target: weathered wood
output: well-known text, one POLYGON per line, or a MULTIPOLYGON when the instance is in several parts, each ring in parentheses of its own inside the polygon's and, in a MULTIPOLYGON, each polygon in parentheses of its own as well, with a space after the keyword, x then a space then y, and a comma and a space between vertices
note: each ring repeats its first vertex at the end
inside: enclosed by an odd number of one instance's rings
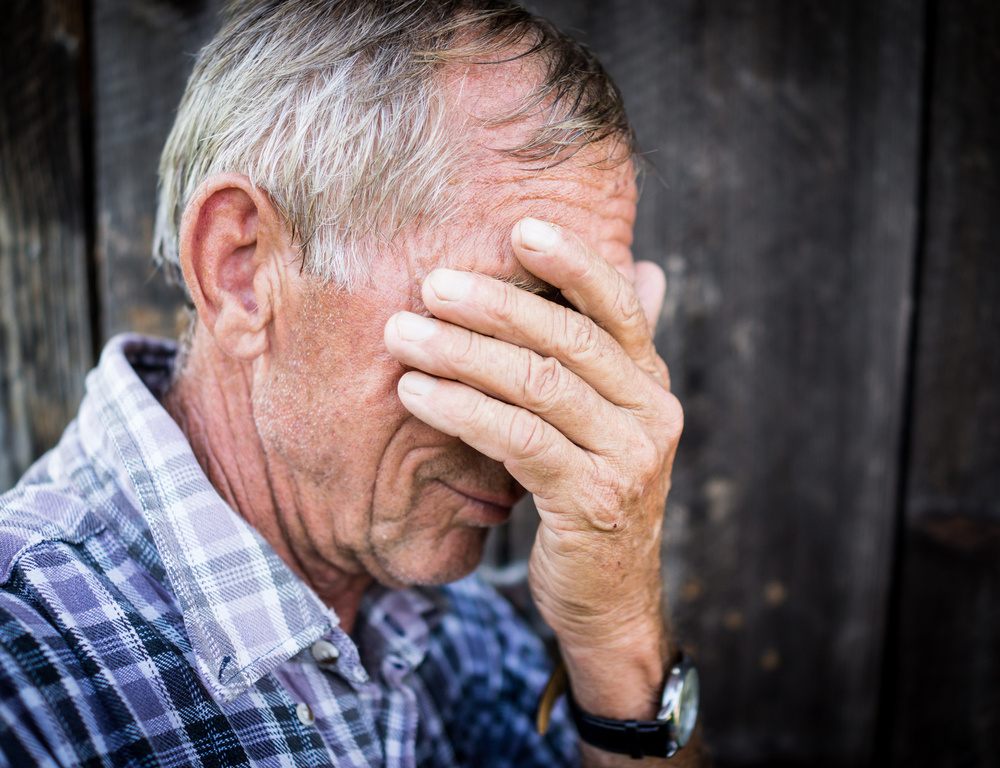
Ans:
MULTIPOLYGON (((928 182, 908 477, 898 476, 919 166, 924 1, 540 0, 532 4, 591 43, 621 85, 653 168, 646 177, 635 252, 663 264, 671 281, 659 342, 688 415, 666 521, 665 574, 681 637, 696 648, 705 672, 705 725, 722 765, 865 765, 875 740, 875 722, 887 723, 885 751, 895 766, 1000 764, 1000 397, 1000 223, 998 100, 1000 10, 989 0, 934 3, 928 182), (906 489, 900 603, 882 721, 875 718, 897 490, 906 489)), ((92 357, 85 253, 87 226, 96 230, 103 335, 126 329, 173 335, 180 294, 168 291, 148 261, 157 159, 194 53, 213 27, 218 0, 92 0, 97 211, 88 224, 79 95, 81 0, 14 0, 6 5, 0 44, 0 487, 6 487, 72 416, 92 357)), ((529 509, 494 546, 494 560, 526 557, 535 522, 529 509)))
POLYGON ((892 763, 899 766, 1000 766, 1000 350, 1000 88, 1000 6, 990 0, 935 2, 931 30, 934 36, 930 89, 929 160, 925 209, 926 233, 922 267, 905 525, 902 547, 901 605, 896 645, 891 651, 896 673, 891 703, 895 711, 892 763))
POLYGON ((897 472, 917 195, 923 11, 921 2, 649 2, 615 0, 590 3, 534 2, 541 11, 583 31, 621 86, 653 169, 646 180, 637 228, 636 256, 664 264, 671 284, 659 341, 687 415, 666 522, 665 572, 681 637, 695 645, 704 668, 705 726, 722 765, 863 765, 873 747, 898 477, 897 472))
POLYGON ((83 0, 11 0, 4 5, 4 21, 0 31, 0 491, 10 487, 36 455, 53 445, 76 409, 83 390, 83 375, 93 362, 86 262, 86 190, 81 91, 83 0))
POLYGON ((204 0, 93 0, 95 66, 97 249, 105 337, 126 330, 174 337, 182 327, 182 294, 155 271, 150 254, 156 195, 156 171, 160 154, 197 51, 215 29, 217 3, 204 0))

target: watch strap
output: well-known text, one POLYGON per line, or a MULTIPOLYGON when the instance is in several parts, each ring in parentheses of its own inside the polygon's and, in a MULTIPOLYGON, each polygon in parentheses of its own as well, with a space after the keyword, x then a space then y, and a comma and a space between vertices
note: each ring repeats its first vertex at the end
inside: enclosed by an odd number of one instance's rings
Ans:
POLYGON ((547 731, 551 722, 551 716, 553 708, 556 702, 568 689, 568 677, 565 665, 561 659, 550 677, 541 697, 539 703, 536 722, 536 730, 539 735, 544 735, 547 731))
POLYGON ((567 698, 571 715, 577 727, 579 737, 589 744, 605 751, 629 755, 634 759, 641 759, 648 756, 668 758, 674 755, 678 748, 671 723, 664 721, 613 720, 593 715, 582 710, 573 698, 571 690, 567 690, 567 698))

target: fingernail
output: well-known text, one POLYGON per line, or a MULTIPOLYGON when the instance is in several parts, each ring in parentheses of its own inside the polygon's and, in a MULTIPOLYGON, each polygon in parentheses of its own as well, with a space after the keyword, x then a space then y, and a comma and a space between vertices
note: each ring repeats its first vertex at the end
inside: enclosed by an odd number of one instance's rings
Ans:
POLYGON ((396 317, 397 328, 400 336, 403 340, 414 341, 422 341, 430 337, 435 332, 435 322, 428 318, 410 313, 402 313, 396 317))
POLYGON ((401 380, 401 387, 408 393, 418 396, 423 396, 430 392, 436 384, 436 379, 430 376, 417 372, 407 372, 401 380))
POLYGON ((529 249, 540 252, 549 250, 558 240, 559 236, 553 225, 528 217, 520 222, 520 231, 522 244, 529 249))
POLYGON ((458 301, 464 298, 468 291, 471 284, 469 273, 445 269, 436 269, 427 279, 438 298, 445 301, 458 301))

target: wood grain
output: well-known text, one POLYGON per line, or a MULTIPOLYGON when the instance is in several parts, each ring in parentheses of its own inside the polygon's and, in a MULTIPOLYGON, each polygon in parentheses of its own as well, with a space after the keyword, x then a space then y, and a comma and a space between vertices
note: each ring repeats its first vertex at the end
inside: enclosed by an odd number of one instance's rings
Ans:
POLYGON ((923 15, 920 2, 612 2, 534 4, 569 26, 579 26, 620 84, 652 168, 644 184, 634 253, 663 264, 671 285, 658 341, 687 412, 667 518, 665 572, 681 638, 696 647, 704 670, 705 728, 722 765, 863 765, 872 754, 893 547, 913 258, 916 248, 923 15))
POLYGON ((0 491, 11 486, 34 458, 53 445, 75 411, 83 390, 83 375, 93 362, 88 285, 84 117, 81 93, 84 18, 80 0, 12 0, 4 5, 4 22, 0 30, 0 198, 0 491))
MULTIPOLYGON (((991 766, 1000 764, 1000 367, 1000 8, 991 0, 536 0, 531 5, 593 46, 621 86, 648 160, 634 253, 663 265, 670 284, 658 341, 686 410, 687 421, 666 516, 664 575, 680 638, 695 651, 703 670, 705 729, 720 766, 991 766)), ((73 416, 97 340, 124 329, 174 336, 181 297, 153 271, 149 256, 158 157, 195 52, 212 31, 221 0, 89 0, 90 25, 84 24, 84 0, 9 0, 0 40, 0 489, 9 486, 73 416)), ((534 512, 527 506, 491 545, 490 558, 517 578, 534 536, 534 512)))
POLYGON ((1000 269, 1000 45, 1000 5, 984 0, 934 3, 931 27, 933 51, 929 93, 928 159, 925 204, 926 230, 921 270, 914 390, 902 552, 901 608, 890 657, 894 662, 892 764, 900 766, 1000 766, 1000 269))
POLYGON ((103 301, 101 308, 105 337, 124 330, 174 337, 182 327, 183 292, 167 284, 151 262, 151 243, 155 209, 158 160, 196 54, 214 30, 217 4, 198 0, 93 0, 95 48, 97 236, 97 265, 103 301))

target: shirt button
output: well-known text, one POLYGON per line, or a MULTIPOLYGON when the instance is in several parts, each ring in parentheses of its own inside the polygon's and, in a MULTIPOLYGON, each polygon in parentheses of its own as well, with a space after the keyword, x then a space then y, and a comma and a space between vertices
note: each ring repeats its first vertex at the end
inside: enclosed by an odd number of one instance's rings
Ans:
POLYGON ((315 724, 315 715, 309 706, 304 703, 299 703, 296 708, 296 713, 301 723, 308 726, 315 724))
POLYGON ((325 640, 320 640, 311 645, 311 652, 316 662, 322 665, 329 665, 334 663, 338 660, 340 653, 335 645, 325 640))

